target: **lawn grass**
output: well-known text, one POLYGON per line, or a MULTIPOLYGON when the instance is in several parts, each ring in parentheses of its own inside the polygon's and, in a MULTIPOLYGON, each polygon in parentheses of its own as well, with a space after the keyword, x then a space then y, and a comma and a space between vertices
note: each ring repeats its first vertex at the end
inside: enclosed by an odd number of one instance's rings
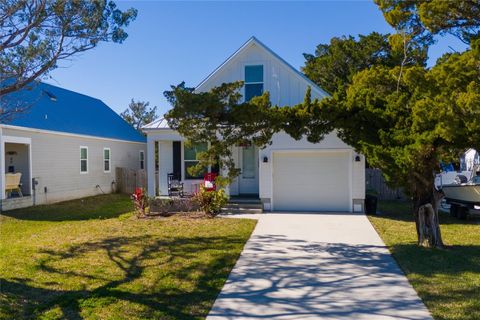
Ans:
POLYGON ((440 213, 441 230, 444 242, 448 247, 444 250, 421 248, 416 245, 416 232, 410 204, 406 202, 394 201, 384 201, 379 204, 380 216, 368 216, 371 222, 388 247, 413 286, 432 314, 435 319, 464 319, 469 320, 480 319, 480 218, 471 217, 466 222, 452 218, 447 213, 440 213))
POLYGON ((137 219, 131 214, 132 206, 128 197, 119 195, 106 195, 57 204, 8 212, 0 216, 0 319, 201 319, 206 316, 255 225, 255 221, 238 219, 191 219, 183 217, 174 217, 158 219, 137 219))

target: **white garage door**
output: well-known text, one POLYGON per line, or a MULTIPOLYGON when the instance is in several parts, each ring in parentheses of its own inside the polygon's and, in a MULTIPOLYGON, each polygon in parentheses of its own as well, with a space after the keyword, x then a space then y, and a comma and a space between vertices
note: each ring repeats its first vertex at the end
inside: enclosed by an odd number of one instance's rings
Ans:
POLYGON ((273 209, 283 211, 351 211, 350 186, 350 175, 349 171, 350 161, 350 157, 348 152, 303 152, 293 153, 288 152, 284 153, 274 153, 273 160, 273 209))

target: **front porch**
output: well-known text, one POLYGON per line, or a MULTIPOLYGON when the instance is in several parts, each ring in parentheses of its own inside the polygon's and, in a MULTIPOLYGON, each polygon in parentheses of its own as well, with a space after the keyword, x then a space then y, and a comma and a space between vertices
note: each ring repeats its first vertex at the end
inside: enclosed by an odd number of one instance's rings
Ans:
MULTIPOLYGON (((172 132, 164 132, 157 134, 148 134, 147 139, 148 173, 148 190, 149 196, 168 196, 169 192, 168 183, 168 174, 174 174, 183 184, 184 192, 187 196, 192 194, 199 190, 199 186, 204 182, 203 175, 193 176, 188 172, 188 168, 198 163, 198 153, 206 150, 207 145, 188 146, 180 135, 172 132)), ((242 147, 232 147, 232 151, 236 165, 241 169, 241 173, 227 188, 227 193, 231 196, 247 195, 258 199, 259 189, 259 155, 258 148, 254 146, 244 146, 242 147)), ((221 174, 216 167, 208 167, 205 172, 213 172, 221 174)))
POLYGON ((32 188, 32 172, 31 139, 25 137, 3 136, 0 137, 1 154, 0 169, 1 178, 0 185, 0 194, 1 210, 3 211, 31 206, 33 205, 32 188))

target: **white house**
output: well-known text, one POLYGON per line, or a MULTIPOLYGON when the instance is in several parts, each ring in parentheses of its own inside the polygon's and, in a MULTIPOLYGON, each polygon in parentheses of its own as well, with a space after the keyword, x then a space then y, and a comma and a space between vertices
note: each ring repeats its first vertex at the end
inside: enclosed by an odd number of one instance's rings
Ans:
POLYGON ((38 83, 29 88, 3 98, 2 105, 15 104, 28 108, 25 112, 18 114, 8 122, 0 123, 0 202, 2 211, 16 208, 61 201, 110 192, 115 188, 115 167, 125 167, 135 169, 142 169, 146 167, 146 139, 100 100, 44 83, 38 83), (14 173, 21 173, 21 197, 18 191, 10 192, 5 188, 14 173))
MULTIPOLYGON (((265 210, 283 211, 287 210, 304 211, 362 211, 365 195, 365 163, 364 158, 338 138, 335 133, 331 133, 321 142, 317 144, 310 143, 305 139, 296 141, 283 132, 274 135, 272 144, 260 150, 252 146, 240 147, 232 146, 241 175, 228 187, 230 196, 245 195, 260 198, 265 210)), ((257 39, 252 37, 196 87, 197 92, 207 91, 223 83, 243 80, 245 84, 242 94, 245 100, 269 90, 272 103, 280 106, 297 104, 303 101, 307 87, 311 87, 312 98, 323 98, 328 94, 290 65, 257 39)), ((201 177, 190 177, 186 169, 191 165, 196 163, 195 152, 201 151, 204 147, 186 148, 183 137, 168 127, 166 120, 160 119, 142 128, 147 135, 148 175, 148 189, 150 195, 166 195, 168 191, 167 178, 168 173, 177 173, 183 181, 187 192, 192 192, 201 181, 201 177), (158 164, 155 164, 155 149, 158 145, 158 164), (159 175, 154 175, 157 166, 159 175)))

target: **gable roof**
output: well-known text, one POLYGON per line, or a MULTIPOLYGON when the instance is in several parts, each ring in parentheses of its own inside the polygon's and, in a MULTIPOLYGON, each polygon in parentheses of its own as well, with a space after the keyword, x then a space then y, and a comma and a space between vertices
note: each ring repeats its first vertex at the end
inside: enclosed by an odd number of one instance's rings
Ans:
POLYGON ((291 71, 306 82, 313 90, 317 90, 321 95, 326 97, 330 95, 324 90, 308 78, 302 73, 282 58, 267 46, 259 40, 254 36, 253 36, 231 55, 219 66, 197 85, 196 90, 202 86, 212 78, 231 61, 253 45, 256 45, 268 52, 272 56, 291 71))
MULTIPOLYGON (((297 76, 307 83, 312 89, 317 91, 321 96, 325 97, 329 96, 329 94, 299 71, 264 44, 259 40, 253 36, 247 41, 238 49, 231 55, 219 66, 213 71, 203 80, 196 86, 195 90, 197 90, 211 79, 218 73, 230 62, 234 59, 241 54, 251 46, 256 45, 263 49, 267 52, 297 76)), ((163 117, 150 123, 141 128, 145 130, 160 129, 170 129, 167 122, 163 117)))
POLYGON ((2 103, 12 104, 19 104, 27 109, 24 113, 20 113, 11 120, 4 124, 9 125, 44 130, 106 138, 137 142, 146 142, 146 138, 126 122, 103 102, 98 99, 52 85, 40 82, 33 83, 26 88, 2 98, 2 103))

